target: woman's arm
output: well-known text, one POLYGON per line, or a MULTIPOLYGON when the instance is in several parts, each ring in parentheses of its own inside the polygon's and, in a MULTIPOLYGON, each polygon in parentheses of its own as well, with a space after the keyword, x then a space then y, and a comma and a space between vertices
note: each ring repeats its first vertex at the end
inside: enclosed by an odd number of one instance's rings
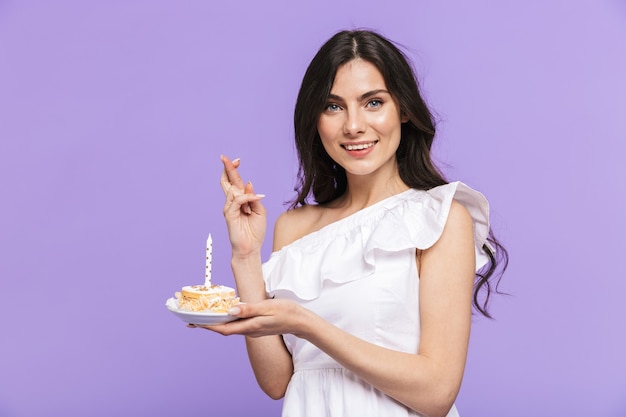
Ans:
POLYGON ((445 416, 452 406, 460 386, 465 366, 469 337, 471 314, 471 298, 474 276, 475 262, 472 221, 466 209, 456 202, 452 206, 450 214, 442 235, 436 244, 421 253, 419 260, 420 276, 420 302, 421 332, 419 352, 415 354, 404 353, 381 347, 358 338, 336 327, 310 311, 286 300, 266 300, 259 303, 241 306, 240 316, 249 318, 219 326, 213 330, 226 334, 244 334, 251 337, 290 333, 310 341, 341 364, 378 389, 425 416, 445 416))
MULTIPOLYGON (((278 399, 283 397, 293 372, 293 362, 284 344, 281 334, 272 334, 257 338, 245 337, 246 345, 249 359, 257 381, 262 390, 273 399, 278 399)), ((237 284, 238 293, 242 302, 249 303, 257 303, 267 299, 261 268, 261 254, 255 254, 244 258, 232 257, 232 268, 237 284)))
MULTIPOLYGON (((235 280, 238 294, 243 303, 256 303, 267 299, 262 272, 261 247, 265 236, 266 212, 260 201, 261 196, 254 194, 251 183, 244 185, 237 171, 239 161, 231 162, 227 157, 221 157, 224 167, 221 182, 226 198, 224 214, 232 247, 231 265, 235 280)), ((272 398, 277 399, 283 397, 288 383, 293 372, 293 363, 280 334, 275 334, 257 338, 246 337, 246 344, 249 358, 256 378, 262 390, 272 398)))
POLYGON ((472 221, 466 209, 456 202, 452 206, 449 217, 441 238, 434 246, 422 252, 419 260, 420 270, 420 308, 421 334, 418 354, 407 354, 379 347, 351 336, 318 318, 310 318, 302 336, 309 340, 344 366, 354 372, 367 382, 404 404, 426 416, 445 416, 453 405, 460 387, 465 366, 469 339, 471 316, 471 299, 475 268, 475 259, 472 221))

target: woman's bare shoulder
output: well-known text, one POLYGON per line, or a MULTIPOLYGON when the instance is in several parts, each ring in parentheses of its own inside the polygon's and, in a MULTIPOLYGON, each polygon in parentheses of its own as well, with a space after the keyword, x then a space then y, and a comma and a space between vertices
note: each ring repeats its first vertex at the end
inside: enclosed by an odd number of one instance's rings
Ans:
POLYGON ((276 221, 274 229, 274 239, 273 250, 276 251, 310 233, 315 230, 315 226, 319 220, 323 210, 319 205, 306 205, 292 209, 281 214, 276 221))

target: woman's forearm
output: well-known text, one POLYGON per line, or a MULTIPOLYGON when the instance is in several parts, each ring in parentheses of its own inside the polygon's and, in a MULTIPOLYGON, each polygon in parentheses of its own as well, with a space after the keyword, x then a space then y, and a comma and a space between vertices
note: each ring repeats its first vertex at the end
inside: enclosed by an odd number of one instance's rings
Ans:
MULTIPOLYGON (((272 335, 255 338, 246 336, 246 346, 250 362, 259 386, 270 398, 277 399, 283 397, 293 372, 293 364, 291 356, 285 346, 281 335, 272 335)), ((267 299, 262 273, 260 252, 243 257, 233 256, 231 265, 235 278, 240 299, 245 303, 255 303, 267 299)))
POLYGON ((325 321, 312 313, 303 322, 303 332, 300 336, 310 341, 342 365, 376 388, 400 402, 426 416, 445 416, 451 408, 459 389, 462 376, 462 364, 443 363, 436 358, 421 354, 405 353, 381 347, 358 338, 325 321))
POLYGON ((238 294, 242 302, 247 303, 254 303, 262 301, 268 298, 262 273, 262 262, 260 250, 255 250, 254 252, 243 254, 239 254, 233 253, 231 260, 231 267, 234 276, 238 294))

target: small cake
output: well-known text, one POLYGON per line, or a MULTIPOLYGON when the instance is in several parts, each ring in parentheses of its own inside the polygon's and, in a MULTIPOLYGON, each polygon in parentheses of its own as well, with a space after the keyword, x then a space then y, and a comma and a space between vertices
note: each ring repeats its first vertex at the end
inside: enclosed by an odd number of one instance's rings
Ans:
POLYGON ((176 292, 175 295, 178 300, 180 309, 197 312, 202 311, 209 311, 217 313, 226 313, 235 305, 239 304, 239 298, 237 297, 234 289, 223 285, 213 285, 209 286, 201 285, 184 286, 181 292, 176 292))

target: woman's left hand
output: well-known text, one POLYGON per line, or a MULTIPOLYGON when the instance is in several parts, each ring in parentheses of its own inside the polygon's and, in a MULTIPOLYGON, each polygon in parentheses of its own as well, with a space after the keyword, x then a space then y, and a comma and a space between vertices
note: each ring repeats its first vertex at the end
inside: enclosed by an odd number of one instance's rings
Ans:
POLYGON ((230 335, 237 334, 252 337, 259 337, 273 335, 292 334, 297 335, 298 331, 302 329, 301 322, 301 318, 306 315, 306 310, 292 301, 286 300, 269 299, 256 303, 249 304, 243 303, 236 306, 231 309, 230 314, 239 318, 238 320, 223 324, 206 326, 200 325, 192 325, 189 327, 200 327, 225 335, 230 335))

